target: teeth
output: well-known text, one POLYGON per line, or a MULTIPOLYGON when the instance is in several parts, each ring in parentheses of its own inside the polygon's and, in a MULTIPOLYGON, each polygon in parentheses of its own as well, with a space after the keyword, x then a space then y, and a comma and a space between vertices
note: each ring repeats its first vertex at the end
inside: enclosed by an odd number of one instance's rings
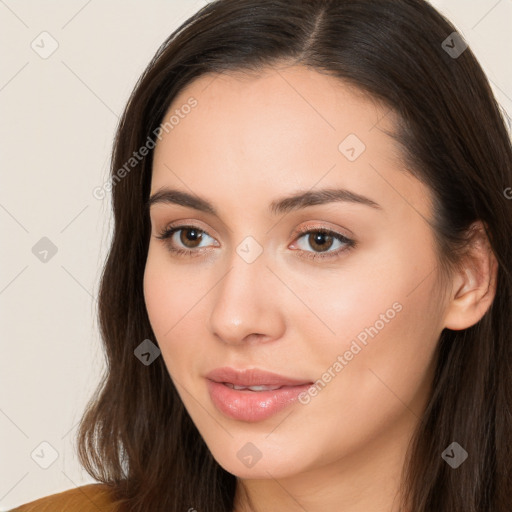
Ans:
POLYGON ((263 391, 280 389, 283 386, 267 386, 263 385, 255 386, 240 386, 229 383, 225 383, 225 385, 235 390, 243 390, 248 389, 252 391, 263 391))

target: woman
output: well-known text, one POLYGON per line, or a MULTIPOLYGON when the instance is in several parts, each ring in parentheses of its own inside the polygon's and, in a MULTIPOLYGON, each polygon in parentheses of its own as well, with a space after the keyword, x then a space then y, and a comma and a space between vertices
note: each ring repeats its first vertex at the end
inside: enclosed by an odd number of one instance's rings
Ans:
POLYGON ((135 87, 119 126, 114 146, 111 185, 116 229, 102 279, 99 314, 110 368, 81 422, 77 445, 82 464, 99 483, 45 498, 15 510, 73 510, 75 498, 77 510, 241 512, 319 510, 414 512, 506 512, 512 506, 512 369, 511 338, 512 203, 505 192, 512 184, 512 151, 505 124, 481 67, 455 28, 427 3, 419 0, 219 0, 206 5, 165 41, 135 87))

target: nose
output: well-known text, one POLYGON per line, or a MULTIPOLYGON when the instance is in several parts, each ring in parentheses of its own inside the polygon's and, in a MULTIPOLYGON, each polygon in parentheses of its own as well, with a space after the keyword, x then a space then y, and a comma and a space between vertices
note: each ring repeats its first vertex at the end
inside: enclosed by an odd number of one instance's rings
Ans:
POLYGON ((212 294, 213 305, 210 317, 210 329, 217 338, 230 345, 244 345, 250 343, 262 343, 280 338, 283 334, 285 326, 283 306, 280 300, 286 300, 283 294, 283 285, 268 267, 265 258, 261 256, 251 263, 247 263, 235 253, 231 261, 231 266, 215 288, 216 293, 212 294))

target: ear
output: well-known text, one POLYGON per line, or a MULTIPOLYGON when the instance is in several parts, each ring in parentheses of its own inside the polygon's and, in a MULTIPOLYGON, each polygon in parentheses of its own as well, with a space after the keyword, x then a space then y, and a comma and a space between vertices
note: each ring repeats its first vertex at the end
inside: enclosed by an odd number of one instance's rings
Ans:
POLYGON ((453 277, 450 298, 445 315, 445 327, 454 330, 461 330, 473 326, 482 318, 492 303, 495 296, 496 288, 498 263, 491 247, 482 221, 477 221, 470 227, 471 239, 468 250, 461 267, 453 277))

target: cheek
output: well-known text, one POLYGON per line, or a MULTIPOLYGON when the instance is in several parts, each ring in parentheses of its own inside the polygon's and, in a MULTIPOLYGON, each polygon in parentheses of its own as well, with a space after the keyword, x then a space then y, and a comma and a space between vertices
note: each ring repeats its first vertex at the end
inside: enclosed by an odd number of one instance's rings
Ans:
POLYGON ((145 268, 143 286, 145 303, 151 323, 157 336, 166 333, 185 314, 188 304, 194 299, 194 281, 188 281, 183 276, 183 271, 182 267, 169 261, 169 256, 161 247, 157 247, 155 243, 151 241, 145 268), (187 281, 188 286, 184 286, 187 281))
POLYGON ((335 293, 328 295, 326 300, 332 302, 323 312, 323 318, 337 335, 310 337, 310 346, 306 356, 318 371, 315 393, 303 398, 304 407, 311 408, 308 430, 325 431, 325 444, 335 451, 353 449, 347 443, 348 439, 365 444, 402 417, 412 419, 421 414, 431 377, 432 361, 439 334, 439 328, 435 318, 435 282, 433 274, 415 289, 419 274, 427 275, 431 269, 428 257, 423 261, 408 264, 373 266, 371 272, 355 272, 358 279, 347 278, 339 281, 344 285, 335 293), (394 270, 390 275, 383 270, 394 270), (343 428, 343 437, 338 435, 343 428))
POLYGON ((155 250, 150 246, 144 274, 143 286, 145 303, 151 326, 163 352, 175 336, 175 332, 182 326, 180 319, 184 317, 188 308, 190 288, 183 287, 180 283, 178 267, 171 266, 161 251, 155 250))
POLYGON ((200 301, 205 292, 204 280, 195 273, 184 274, 183 266, 169 262, 168 255, 163 251, 150 245, 144 274, 143 287, 145 304, 150 323, 169 373, 181 381, 186 378, 184 369, 190 369, 201 350, 205 337, 198 332, 201 325, 200 319, 205 317, 205 301, 200 301))
POLYGON ((416 251, 406 236, 401 241, 398 235, 389 238, 389 244, 380 244, 379 249, 372 248, 362 253, 340 272, 331 273, 330 284, 326 283, 314 292, 303 290, 308 304, 318 317, 308 320, 310 327, 310 341, 317 340, 316 360, 326 371, 330 368, 332 373, 350 375, 355 389, 371 387, 371 380, 377 379, 370 369, 392 385, 408 393, 407 387, 418 385, 426 375, 441 331, 441 318, 438 302, 439 291, 436 286, 436 259, 432 248, 425 243, 422 251, 416 251), (323 336, 313 336, 313 324, 325 332, 323 336), (320 324, 319 317, 329 329, 330 333, 320 324), (332 369, 337 360, 337 367, 332 369))
POLYGON ((171 289, 170 286, 171 276, 166 271, 165 266, 154 253, 150 248, 145 268, 143 285, 144 293, 144 298, 148 314, 153 330, 157 336, 161 333, 164 327, 164 319, 167 317, 169 321, 170 319, 166 312, 173 314, 176 304, 169 301, 175 301, 176 293, 169 293, 171 289))

